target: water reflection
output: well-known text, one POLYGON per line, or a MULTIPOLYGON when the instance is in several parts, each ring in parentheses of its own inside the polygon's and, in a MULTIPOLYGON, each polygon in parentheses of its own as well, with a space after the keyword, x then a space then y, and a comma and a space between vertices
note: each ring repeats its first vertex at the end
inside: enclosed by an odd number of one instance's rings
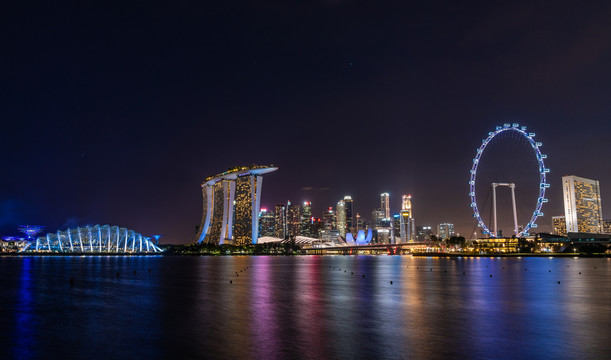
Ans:
POLYGON ((0 258, 3 289, 0 293, 0 332, 10 335, 0 340, 0 358, 38 358, 60 353, 67 358, 238 358, 242 359, 305 358, 604 358, 610 349, 606 341, 611 325, 611 262, 607 259, 511 258, 414 258, 407 256, 309 256, 305 257, 34 257, 0 258))
POLYGON ((21 264, 21 270, 19 278, 20 282, 18 293, 17 303, 15 307, 15 352, 14 354, 16 358, 25 359, 33 358, 33 350, 36 346, 34 335, 34 328, 35 324, 33 320, 33 296, 31 287, 32 275, 32 258, 24 258, 21 264))

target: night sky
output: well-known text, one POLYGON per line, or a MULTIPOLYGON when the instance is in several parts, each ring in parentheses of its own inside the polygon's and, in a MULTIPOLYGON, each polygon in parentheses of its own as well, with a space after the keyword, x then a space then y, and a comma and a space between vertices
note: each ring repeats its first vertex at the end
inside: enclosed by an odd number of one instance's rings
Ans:
MULTIPOLYGON (((381 192, 390 192, 393 211, 399 210, 401 194, 412 194, 416 226, 455 222, 458 232, 468 236, 474 225, 468 195, 469 168, 481 140, 498 125, 516 122, 535 132, 548 159, 550 190, 539 229, 550 231, 551 215, 563 215, 561 176, 571 174, 600 180, 604 218, 611 217, 611 3, 530 1, 511 2, 413 1, 305 1, 300 4, 286 1, 148 2, 19 2, 1 10, 0 109, 2 147, 0 187, 0 235, 16 235, 18 224, 41 224, 51 231, 77 225, 107 224, 124 226, 145 234, 163 234, 162 242, 189 243, 201 218, 201 180, 239 164, 275 164, 279 170, 264 177, 262 207, 273 207, 273 203, 312 201, 315 217, 349 193, 354 199, 356 211, 369 219, 381 192)), ((503 155, 488 163, 514 175, 510 167, 533 163, 528 152, 509 150, 519 161, 503 155)), ((515 138, 516 150, 526 144, 515 138)), ((514 149, 510 138, 506 149, 514 149)))

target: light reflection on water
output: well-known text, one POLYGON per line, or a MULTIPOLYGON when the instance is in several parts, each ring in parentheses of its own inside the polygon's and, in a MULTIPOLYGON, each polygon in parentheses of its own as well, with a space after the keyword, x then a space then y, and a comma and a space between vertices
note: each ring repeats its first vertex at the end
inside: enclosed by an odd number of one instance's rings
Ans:
POLYGON ((0 257, 0 358, 45 358, 50 357, 103 359, 112 358, 250 358, 257 359, 290 358, 606 358, 611 347, 606 340, 611 329, 611 263, 610 259, 562 258, 414 258, 407 256, 304 256, 300 257, 0 257))

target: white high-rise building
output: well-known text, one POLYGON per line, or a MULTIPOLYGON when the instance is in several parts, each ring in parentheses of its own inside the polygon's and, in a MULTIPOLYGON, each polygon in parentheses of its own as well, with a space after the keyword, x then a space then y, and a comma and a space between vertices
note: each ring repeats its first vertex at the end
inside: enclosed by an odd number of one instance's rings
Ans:
POLYGON ((336 208, 337 224, 337 229, 339 230, 340 236, 345 237, 346 235, 346 208, 344 200, 340 200, 337 204, 336 208))
POLYGON ((572 175, 562 177, 563 187, 563 195, 565 212, 566 232, 602 233, 603 229, 602 209, 599 182, 596 180, 592 180, 572 175))
POLYGON ((390 212, 389 193, 383 193, 379 196, 381 196, 381 205, 380 209, 384 212, 384 218, 389 220, 391 216, 390 212))

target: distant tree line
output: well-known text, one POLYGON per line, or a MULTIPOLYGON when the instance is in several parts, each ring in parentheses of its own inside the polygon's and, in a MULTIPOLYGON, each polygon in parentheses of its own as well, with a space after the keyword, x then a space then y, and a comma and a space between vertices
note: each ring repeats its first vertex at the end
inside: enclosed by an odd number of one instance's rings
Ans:
POLYGON ((201 243, 202 244, 168 245, 165 250, 165 254, 172 255, 208 255, 212 256, 231 255, 292 255, 301 253, 301 247, 293 242, 283 243, 274 242, 274 243, 243 245, 229 245, 231 244, 220 245, 201 243))

